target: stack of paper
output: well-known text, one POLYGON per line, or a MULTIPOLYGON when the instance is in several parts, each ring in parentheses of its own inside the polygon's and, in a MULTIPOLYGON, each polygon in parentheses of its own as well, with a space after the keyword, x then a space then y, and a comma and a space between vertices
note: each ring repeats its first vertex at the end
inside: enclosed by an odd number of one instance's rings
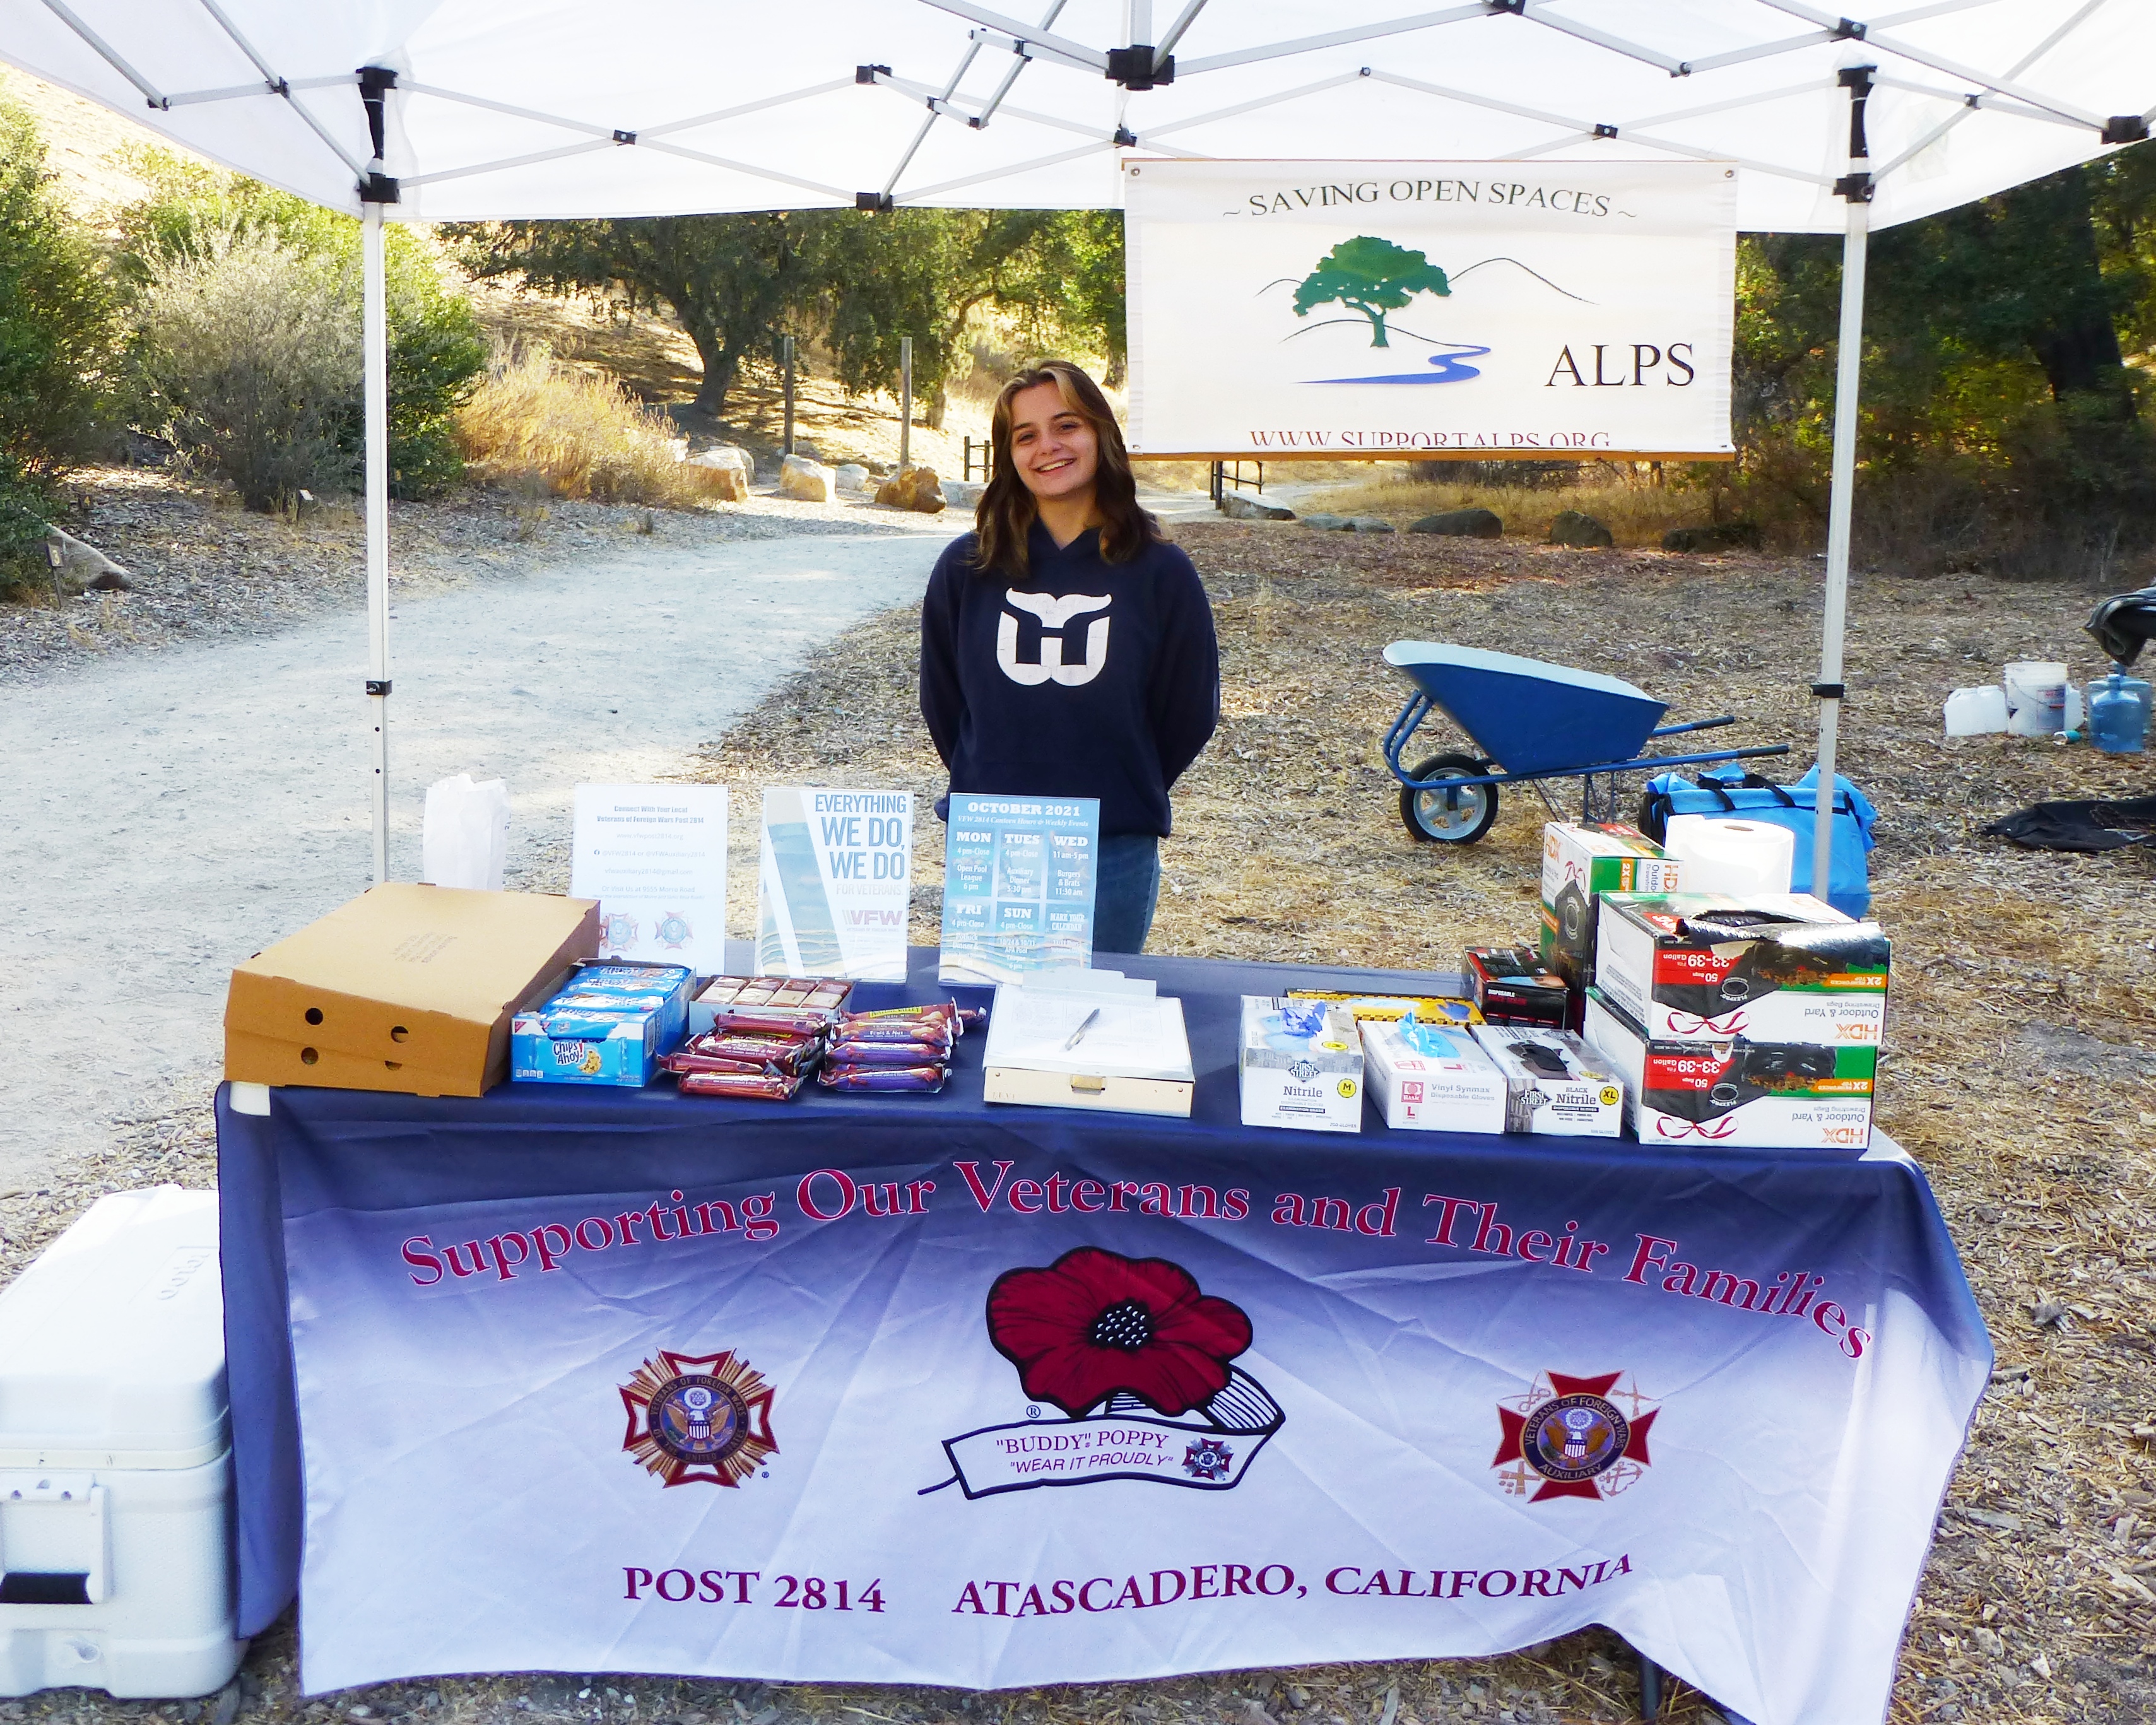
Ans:
POLYGON ((1155 995, 1149 983, 1131 983, 1106 973, 1077 973, 1096 979, 1095 986, 1002 986, 998 990, 984 1052, 987 1101, 1189 1116, 1195 1081, 1180 1000, 1155 995))

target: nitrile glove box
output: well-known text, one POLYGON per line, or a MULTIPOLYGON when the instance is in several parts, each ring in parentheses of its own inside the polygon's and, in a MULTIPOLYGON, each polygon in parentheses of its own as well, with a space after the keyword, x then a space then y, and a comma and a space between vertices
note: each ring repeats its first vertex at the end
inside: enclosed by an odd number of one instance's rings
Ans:
POLYGON ((1508 1081, 1507 1131, 1518 1133, 1617 1138, 1623 1133, 1625 1096, 1620 1079, 1606 1058, 1588 1049, 1578 1036, 1561 1029, 1531 1024, 1487 1024, 1476 1028, 1474 1036, 1508 1081))
POLYGON ((1641 1142, 1684 1147, 1864 1150, 1869 1144, 1876 1055, 1870 1047, 1753 1042, 1742 1036, 1717 1042, 1655 1039, 1595 989, 1585 1004, 1585 1039, 1590 1047, 1609 1060, 1623 1080, 1630 1121, 1641 1142))
POLYGON ((1238 1070, 1243 1125, 1348 1132, 1362 1130, 1364 1057, 1354 1018, 1347 1004, 1244 996, 1238 1070))
POLYGON ((1878 1049, 1881 1040, 1889 981, 1891 945, 1877 923, 1855 922, 1811 895, 1735 896, 1686 893, 1646 896, 1612 893, 1601 899, 1594 986, 1655 1040, 1712 1040, 1741 1036, 1752 1040, 1878 1049))
POLYGON ((62 1686, 101 1688, 119 1697, 198 1697, 222 1688, 237 1669, 246 1645, 234 1638, 234 1571, 229 1543, 231 1472, 215 1194, 165 1186, 104 1197, 0 1294, 0 1697, 62 1686))
POLYGON ((1506 1078, 1476 1042, 1471 1026, 1419 1026, 1437 1050, 1428 1054, 1410 1045, 1400 1023, 1366 1021, 1360 1025, 1365 1057, 1365 1081, 1371 1098, 1389 1128, 1497 1133, 1505 1132, 1508 1091, 1506 1078))

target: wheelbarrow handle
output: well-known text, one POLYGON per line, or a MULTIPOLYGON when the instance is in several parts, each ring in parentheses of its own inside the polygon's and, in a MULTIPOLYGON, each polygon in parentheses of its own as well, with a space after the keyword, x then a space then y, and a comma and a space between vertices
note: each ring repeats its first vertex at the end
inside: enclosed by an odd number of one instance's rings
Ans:
POLYGON ((1718 717, 1661 727, 1649 732, 1651 738, 1727 726, 1738 722, 1733 715, 1724 715, 1718 717))

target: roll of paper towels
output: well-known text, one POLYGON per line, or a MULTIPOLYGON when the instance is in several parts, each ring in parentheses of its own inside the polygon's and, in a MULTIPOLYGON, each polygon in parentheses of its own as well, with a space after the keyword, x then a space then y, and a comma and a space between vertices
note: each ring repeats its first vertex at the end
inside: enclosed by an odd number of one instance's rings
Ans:
POLYGON ((1732 817, 1686 815, 1670 819, 1663 849, 1667 857, 1680 863, 1679 876, 1686 891, 1743 896, 1787 894, 1791 889, 1794 834, 1786 827, 1732 817))

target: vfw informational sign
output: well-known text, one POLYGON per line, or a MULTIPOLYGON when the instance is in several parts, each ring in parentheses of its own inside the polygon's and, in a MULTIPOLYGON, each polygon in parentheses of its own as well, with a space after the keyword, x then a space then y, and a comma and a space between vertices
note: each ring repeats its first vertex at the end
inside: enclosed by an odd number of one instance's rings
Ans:
POLYGON ((762 793, 762 822, 758 893, 757 963, 760 974, 833 976, 870 980, 904 981, 912 834, 912 796, 906 791, 766 787, 762 793))
POLYGON ((579 785, 573 794, 572 895, 600 901, 602 923, 600 956, 686 964, 706 974, 724 971, 727 794, 723 786, 660 785, 579 785))
POLYGON ((944 983, 1014 983, 1039 970, 1085 968, 1091 963, 1098 838, 1098 799, 953 793, 948 801, 945 885, 939 977, 944 983))
POLYGON ((1735 170, 1717 163, 1449 162, 1185 161, 1133 162, 1127 170, 1132 450, 1146 454, 1378 456, 1465 452, 1477 457, 1728 454, 1735 239, 1735 170))

